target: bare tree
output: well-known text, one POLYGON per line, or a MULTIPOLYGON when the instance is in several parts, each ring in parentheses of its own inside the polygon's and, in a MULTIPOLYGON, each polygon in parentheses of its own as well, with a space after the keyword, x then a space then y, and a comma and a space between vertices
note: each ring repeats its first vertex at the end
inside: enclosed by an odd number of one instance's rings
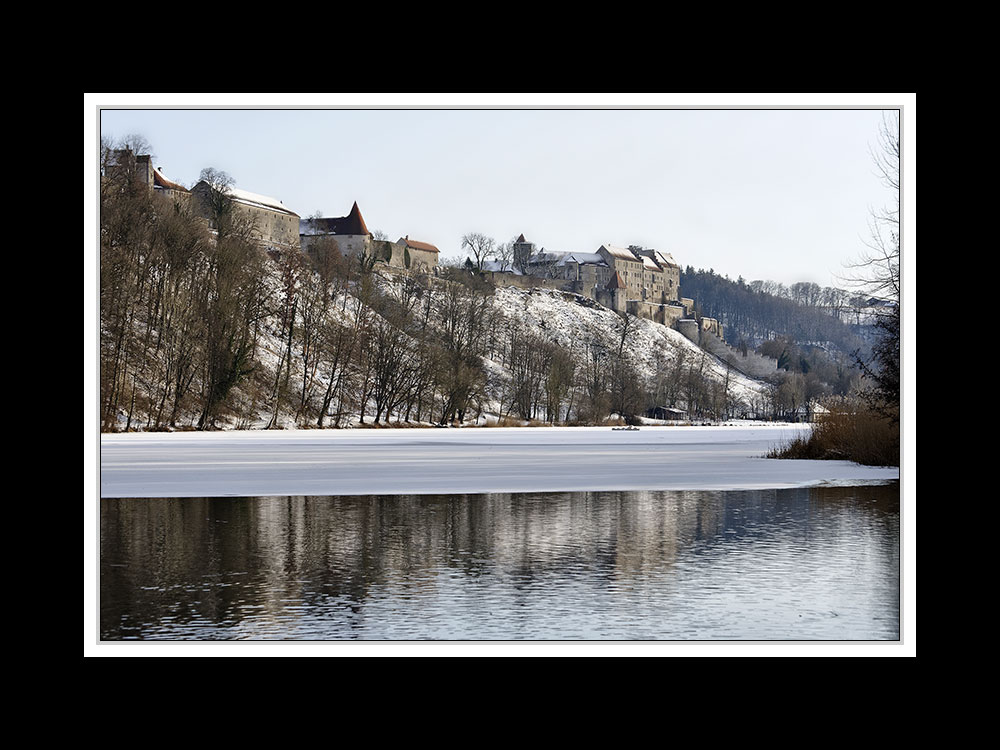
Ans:
POLYGON ((461 422, 468 407, 486 385, 481 358, 485 351, 494 313, 490 288, 483 286, 468 286, 451 280, 435 298, 435 316, 438 322, 438 334, 442 351, 437 361, 439 366, 436 377, 443 399, 440 423, 445 424, 456 419, 461 422))
POLYGON ((900 190, 901 160, 899 111, 884 112, 879 132, 877 145, 871 149, 872 159, 876 172, 883 184, 890 191, 890 200, 886 206, 870 209, 868 238, 864 242, 866 248, 858 259, 848 265, 849 273, 846 279, 850 284, 879 299, 898 303, 900 299, 900 190))
POLYGON ((230 215, 233 209, 233 201, 231 190, 235 180, 226 172, 208 167, 202 169, 199 176, 199 182, 204 182, 208 189, 204 192, 204 205, 209 214, 210 221, 217 225, 230 215))
POLYGON ((513 242, 506 243, 497 243, 495 250, 495 257, 498 263, 499 269, 502 273, 511 270, 513 261, 513 242))
POLYGON ((280 321, 280 333, 285 342, 276 372, 271 394, 272 412, 266 429, 272 429, 279 426, 280 411, 283 404, 290 400, 289 386, 293 356, 293 345, 295 341, 297 313, 300 302, 301 285, 304 276, 309 276, 305 264, 305 256, 300 253, 283 253, 277 261, 280 270, 282 282, 279 301, 280 321))
POLYGON ((197 429, 211 429, 223 404, 233 388, 255 370, 256 326, 267 313, 266 304, 268 296, 263 268, 263 255, 256 246, 242 238, 220 236, 210 249, 208 261, 207 292, 201 299, 201 313, 205 322, 202 364, 203 403, 197 429))
POLYGON ((461 248, 464 250, 468 250, 471 254, 475 269, 480 272, 483 270, 483 265, 493 252, 496 246, 496 242, 493 238, 480 233, 475 232, 463 235, 461 248))
POLYGON ((807 306, 814 306, 819 305, 822 297, 822 288, 817 284, 813 282, 796 282, 791 285, 790 290, 792 299, 800 304, 807 306))
POLYGON ((872 149, 872 159, 880 179, 891 193, 889 206, 871 210, 869 221, 869 238, 860 259, 849 267, 856 273, 852 280, 864 293, 889 303, 880 309, 876 322, 880 334, 870 362, 855 354, 864 377, 871 384, 860 392, 867 404, 876 411, 899 421, 901 296, 900 261, 901 236, 899 218, 900 212, 901 156, 899 111, 884 113, 878 137, 878 145, 872 149))
MULTIPOLYGON (((553 343, 549 360, 549 369, 546 382, 546 406, 547 418, 550 423, 559 422, 560 408, 569 395, 576 372, 576 363, 568 349, 553 343)), ((567 406, 567 420, 570 407, 567 406)))

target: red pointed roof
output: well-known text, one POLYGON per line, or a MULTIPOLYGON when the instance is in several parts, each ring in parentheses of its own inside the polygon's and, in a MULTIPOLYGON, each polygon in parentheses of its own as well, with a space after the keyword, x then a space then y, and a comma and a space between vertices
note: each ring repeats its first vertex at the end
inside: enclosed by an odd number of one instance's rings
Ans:
POLYGON ((522 232, 517 239, 516 242, 519 243, 526 243, 526 240, 522 232))
POLYGON ((369 232, 356 201, 355 201, 347 218, 348 223, 356 223, 360 231, 354 232, 354 234, 360 234, 367 235, 369 232))
POLYGON ((617 270, 606 286, 606 289, 611 290, 620 288, 623 289, 626 287, 625 283, 620 275, 620 274, 617 270))
POLYGON ((317 218, 308 220, 308 226, 312 233, 339 235, 366 235, 370 234, 356 201, 355 201, 349 214, 345 217, 333 218, 317 218))

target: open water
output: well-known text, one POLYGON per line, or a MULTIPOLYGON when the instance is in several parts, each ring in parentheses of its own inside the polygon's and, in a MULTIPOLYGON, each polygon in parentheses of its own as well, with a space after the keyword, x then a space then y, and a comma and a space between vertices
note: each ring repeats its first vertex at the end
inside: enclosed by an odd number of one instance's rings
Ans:
POLYGON ((640 491, 504 494, 295 497, 104 499, 100 501, 99 629, 101 640, 517 641, 896 641, 900 632, 900 511, 898 482, 868 486, 720 492, 640 491))

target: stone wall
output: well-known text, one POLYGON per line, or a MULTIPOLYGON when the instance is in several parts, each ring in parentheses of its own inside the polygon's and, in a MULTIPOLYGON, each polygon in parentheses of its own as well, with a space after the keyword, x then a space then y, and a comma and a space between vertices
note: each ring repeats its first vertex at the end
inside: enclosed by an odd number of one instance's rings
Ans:
POLYGON ((536 276, 518 275, 514 273, 485 271, 481 276, 497 286, 507 286, 523 289, 544 288, 562 291, 571 291, 582 294, 584 293, 576 288, 580 283, 561 279, 549 279, 536 276))
POLYGON ((577 263, 569 261, 562 268, 562 278, 575 282, 575 291, 580 294, 596 301, 597 289, 604 289, 610 280, 611 272, 610 268, 592 263, 577 263))
POLYGON ((404 265, 407 261, 406 255, 409 254, 409 265, 404 267, 414 269, 430 269, 438 266, 438 253, 431 251, 418 248, 412 246, 404 249, 404 265))
POLYGON ((671 327, 684 316, 685 312, 683 307, 676 305, 655 303, 638 300, 628 300, 626 308, 628 312, 638 317, 649 319, 667 326, 671 327))
POLYGON ((721 338, 708 331, 703 331, 699 345, 720 359, 731 364, 734 368, 751 377, 758 378, 765 378, 777 372, 777 360, 763 356, 749 350, 744 354, 725 343, 721 338))
POLYGON ((267 244, 274 244, 286 247, 299 247, 299 217, 295 215, 282 213, 264 208, 237 203, 238 210, 251 217, 254 221, 256 239, 260 242, 267 244))
POLYGON ((689 340, 698 345, 700 340, 698 321, 691 318, 686 318, 676 321, 676 329, 689 340))
MULTIPOLYGON (((299 217, 292 213, 272 210, 262 206, 249 204, 234 198, 232 201, 233 209, 241 215, 252 219, 254 226, 254 240, 263 245, 300 248, 299 217)), ((210 189, 204 182, 200 182, 191 189, 192 197, 199 212, 203 217, 210 219, 210 210, 208 206, 208 194, 210 189)))
POLYGON ((720 338, 723 338, 723 328, 721 323, 717 319, 705 317, 701 317, 701 330, 706 333, 708 333, 720 338))

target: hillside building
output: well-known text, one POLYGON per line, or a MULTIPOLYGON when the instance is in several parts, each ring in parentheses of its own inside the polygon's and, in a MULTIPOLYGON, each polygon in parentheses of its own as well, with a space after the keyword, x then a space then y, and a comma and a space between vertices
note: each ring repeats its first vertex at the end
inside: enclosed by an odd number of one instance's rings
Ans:
MULTIPOLYGON (((135 155, 130 149, 120 149, 110 153, 104 168, 104 180, 124 176, 154 192, 190 207, 200 215, 212 229, 211 193, 215 189, 203 179, 190 189, 164 175, 162 168, 153 166, 150 155, 146 154, 135 155)), ((298 229, 299 217, 279 200, 233 187, 226 187, 224 191, 232 200, 234 209, 253 222, 253 239, 265 249, 278 249, 299 248, 298 229)))
POLYGON ((440 252, 437 247, 429 243, 410 239, 408 235, 399 239, 396 244, 403 248, 403 259, 405 268, 413 270, 429 270, 437 266, 440 252))
POLYGON ((141 185, 145 185, 149 190, 186 202, 190 200, 190 191, 182 185, 165 177, 162 171, 162 167, 154 167, 150 155, 136 155, 129 149, 121 149, 110 152, 107 162, 104 166, 104 179, 113 179, 117 177, 124 177, 129 178, 141 185))
POLYGON ((372 240, 371 246, 375 259, 384 263, 391 268, 398 269, 403 269, 416 272, 427 272, 436 267, 438 263, 439 249, 432 244, 413 240, 407 235, 395 242, 372 240))
POLYGON ((483 268, 490 273, 495 282, 527 288, 535 284, 572 291, 607 307, 672 326, 693 312, 693 301, 680 298, 680 267, 669 253, 633 246, 625 248, 609 244, 602 245, 594 252, 550 252, 543 249, 535 252, 533 243, 528 243, 522 234, 513 245, 521 252, 533 252, 525 264, 523 274, 517 263, 504 268, 495 260, 483 268))
POLYGON ((428 271, 438 265, 439 249, 432 244, 410 239, 408 235, 396 241, 376 240, 368 229, 356 201, 347 216, 332 218, 310 218, 299 221, 299 239, 302 250, 306 252, 321 236, 335 240, 342 254, 351 256, 368 255, 392 268, 420 271, 428 271))
POLYGON ((571 252, 562 257, 556 264, 559 278, 575 282, 580 285, 582 295, 594 298, 597 289, 606 287, 614 273, 600 253, 593 253, 571 252))
POLYGON ((373 240, 356 201, 355 201, 349 213, 343 217, 326 218, 314 217, 300 220, 298 230, 301 249, 305 252, 320 236, 335 239, 342 255, 358 255, 371 253, 373 240))
MULTIPOLYGON (((234 209, 253 222, 252 237, 262 248, 279 251, 299 248, 299 216, 287 207, 278 199, 233 187, 227 187, 225 192, 232 201, 234 209)), ((195 199, 201 213, 211 224, 210 195, 214 188, 202 179, 190 191, 195 199)))
POLYGON ((630 250, 612 245, 603 245, 596 251, 605 261, 610 269, 618 274, 619 278, 615 280, 615 289, 624 288, 627 299, 632 300, 643 299, 642 291, 643 287, 644 265, 642 259, 630 250))

